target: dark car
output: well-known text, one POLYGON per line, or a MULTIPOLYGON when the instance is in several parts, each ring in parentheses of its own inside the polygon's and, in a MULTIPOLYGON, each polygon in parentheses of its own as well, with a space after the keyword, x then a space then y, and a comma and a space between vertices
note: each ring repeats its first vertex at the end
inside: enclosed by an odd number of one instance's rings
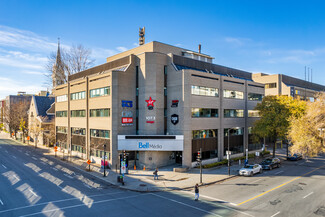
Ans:
POLYGON ((264 160, 263 160, 260 165, 261 165, 263 169, 268 170, 266 169, 272 170, 274 168, 279 168, 281 164, 281 162, 279 158, 268 158, 264 160))
POLYGON ((289 156, 288 155, 287 160, 294 161, 301 160, 302 159, 302 155, 298 154, 294 154, 289 156))

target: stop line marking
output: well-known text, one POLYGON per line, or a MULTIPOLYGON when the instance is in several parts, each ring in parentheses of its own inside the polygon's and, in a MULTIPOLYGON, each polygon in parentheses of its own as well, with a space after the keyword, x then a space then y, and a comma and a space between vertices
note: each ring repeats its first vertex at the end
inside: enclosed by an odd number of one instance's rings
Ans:
POLYGON ((315 192, 312 192, 303 197, 303 199, 304 199, 314 193, 315 192))

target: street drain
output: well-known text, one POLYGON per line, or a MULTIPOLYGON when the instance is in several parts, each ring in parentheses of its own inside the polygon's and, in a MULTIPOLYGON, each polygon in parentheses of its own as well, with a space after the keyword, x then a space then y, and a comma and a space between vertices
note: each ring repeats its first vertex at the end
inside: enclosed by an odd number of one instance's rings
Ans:
POLYGON ((323 206, 321 207, 314 212, 315 214, 321 216, 325 216, 325 207, 323 206))
POLYGON ((271 206, 272 205, 275 205, 281 202, 282 201, 277 199, 273 201, 270 201, 271 206))

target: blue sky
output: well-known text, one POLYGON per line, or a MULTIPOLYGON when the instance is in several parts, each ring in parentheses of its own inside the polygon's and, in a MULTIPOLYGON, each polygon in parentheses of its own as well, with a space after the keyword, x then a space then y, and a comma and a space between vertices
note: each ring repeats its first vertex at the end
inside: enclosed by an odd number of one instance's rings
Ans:
POLYGON ((0 0, 0 99, 10 94, 16 94, 18 90, 33 93, 44 88, 45 70, 44 66, 50 53, 56 51, 57 37, 61 37, 61 42, 66 49, 73 44, 82 44, 92 50, 92 56, 96 61, 96 65, 104 63, 106 57, 137 46, 138 40, 138 27, 146 26, 146 42, 157 41, 197 51, 198 44, 202 43, 202 52, 214 57, 214 63, 252 72, 261 72, 271 74, 281 73, 304 79, 304 66, 312 68, 314 82, 325 85, 325 23, 325 1, 319 1, 233 1, 229 0, 219 1, 146 1, 92 1, 80 0, 76 1, 44 0, 17 1, 13 0, 0 0))

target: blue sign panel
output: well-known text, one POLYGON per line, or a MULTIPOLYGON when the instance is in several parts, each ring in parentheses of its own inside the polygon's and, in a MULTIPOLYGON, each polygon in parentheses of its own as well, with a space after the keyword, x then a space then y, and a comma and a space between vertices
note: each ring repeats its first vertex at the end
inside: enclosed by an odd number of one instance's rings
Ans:
POLYGON ((133 102, 131 101, 122 100, 122 107, 133 107, 133 102))

